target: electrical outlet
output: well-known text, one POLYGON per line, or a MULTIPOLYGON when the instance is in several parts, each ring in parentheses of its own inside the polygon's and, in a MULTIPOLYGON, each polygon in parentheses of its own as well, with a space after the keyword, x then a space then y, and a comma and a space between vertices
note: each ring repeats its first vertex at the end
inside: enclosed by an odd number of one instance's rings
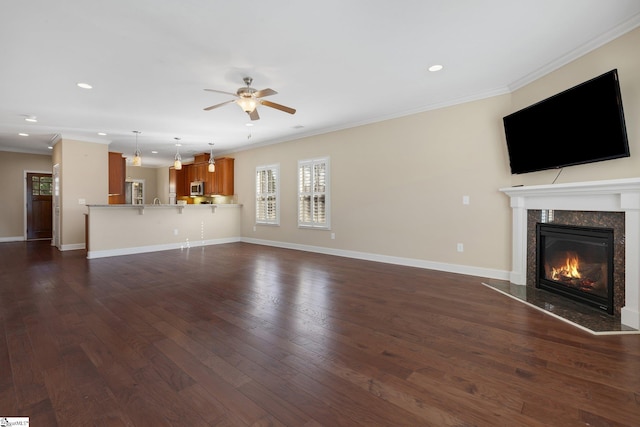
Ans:
POLYGON ((463 243, 458 243, 457 246, 457 251, 459 252, 463 252, 464 250, 463 243))
POLYGON ((331 239, 335 239, 336 236, 335 233, 331 233, 331 239))
POLYGON ((81 205, 85 205, 86 203, 86 199, 82 198, 80 198, 79 197, 78 202, 81 205))
POLYGON ((468 195, 464 195, 462 199, 463 206, 464 205, 469 205, 470 203, 470 197, 468 195))
POLYGON ((176 237, 178 234, 178 229, 174 229, 173 232, 176 237))
POLYGON ((253 226, 253 230, 255 233, 257 229, 256 226, 253 226))

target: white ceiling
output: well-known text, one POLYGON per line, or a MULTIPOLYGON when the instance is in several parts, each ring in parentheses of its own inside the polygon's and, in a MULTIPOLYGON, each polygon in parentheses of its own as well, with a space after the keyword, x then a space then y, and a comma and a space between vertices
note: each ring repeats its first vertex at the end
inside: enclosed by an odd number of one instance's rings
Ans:
POLYGON ((109 149, 133 157, 136 142, 132 130, 140 130, 139 142, 145 166, 169 166, 175 153, 175 137, 181 138, 183 159, 208 150, 212 141, 217 155, 249 145, 267 144, 330 131, 509 92, 640 25, 640 1, 636 0, 348 0, 303 1, 287 0, 176 0, 3 0, 0 11, 0 150, 49 154, 48 145, 57 137, 109 143, 109 149), (234 92, 243 85, 242 77, 251 75, 255 89, 271 88, 279 92, 268 100, 298 109, 295 116, 260 105, 260 120, 248 129, 249 116, 233 103, 208 112, 202 109, 232 97, 202 90, 208 88, 234 92), (426 71, 434 63, 445 67, 437 74, 426 71), (92 84, 91 90, 77 88, 78 81, 92 84), (25 122, 26 116, 37 116, 38 123, 25 122))

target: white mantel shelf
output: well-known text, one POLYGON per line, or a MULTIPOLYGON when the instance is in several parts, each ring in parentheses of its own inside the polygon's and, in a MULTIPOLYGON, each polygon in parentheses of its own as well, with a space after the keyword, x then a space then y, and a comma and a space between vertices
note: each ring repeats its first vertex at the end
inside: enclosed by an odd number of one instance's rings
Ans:
POLYGON ((544 185, 501 188, 500 191, 511 197, 511 204, 513 215, 512 229, 513 233, 511 282, 518 285, 526 285, 527 234, 527 210, 533 209, 538 210, 552 209, 559 210, 625 212, 625 305, 621 311, 621 323, 636 329, 640 329, 640 178, 624 179, 544 185))

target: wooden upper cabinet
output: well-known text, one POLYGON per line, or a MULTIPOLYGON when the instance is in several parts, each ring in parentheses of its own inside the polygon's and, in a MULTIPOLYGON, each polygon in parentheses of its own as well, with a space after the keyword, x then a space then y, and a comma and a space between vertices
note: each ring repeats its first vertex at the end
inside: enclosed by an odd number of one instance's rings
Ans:
POLYGON ((215 173, 209 173, 208 168, 210 155, 208 153, 205 153, 194 156, 194 163, 190 166, 191 170, 190 175, 190 182, 202 182, 204 195, 210 195, 214 194, 214 177, 215 173))
POLYGON ((234 159, 232 158, 223 157, 221 158, 215 159, 215 167, 214 179, 215 183, 214 188, 214 194, 228 196, 234 195, 234 159))
POLYGON ((204 163, 203 172, 204 176, 205 174, 204 185, 204 191, 206 195, 216 194, 214 193, 215 187, 215 172, 212 172, 214 173, 208 171, 208 161, 205 165, 204 163))
POLYGON ((176 194, 177 194, 176 179, 176 174, 177 172, 174 167, 170 167, 169 170, 169 193, 176 194))
POLYGON ((195 171, 192 164, 183 164, 183 168, 182 169, 185 176, 185 180, 187 184, 187 185, 191 182, 195 181, 195 171))
POLYGON ((191 174, 190 175, 191 177, 190 182, 198 181, 199 182, 205 182, 207 178, 207 174, 208 172, 207 168, 209 163, 195 163, 192 165, 190 165, 191 174))
POLYGON ((109 204, 121 204, 125 203, 125 186, 126 164, 126 158, 122 157, 122 153, 113 152, 109 152, 109 204))
POLYGON ((189 182, 186 177, 187 171, 185 164, 181 170, 177 170, 173 167, 169 167, 169 193, 175 193, 177 198, 189 196, 189 182))
POLYGON ((177 171, 173 168, 170 168, 170 174, 169 178, 170 192, 172 192, 173 185, 175 185, 175 192, 177 197, 190 196, 190 183, 196 181, 204 182, 204 195, 222 195, 229 196, 234 194, 234 159, 225 157, 215 159, 215 172, 208 172, 209 160, 209 153, 194 156, 194 164, 183 165, 182 170, 177 171))

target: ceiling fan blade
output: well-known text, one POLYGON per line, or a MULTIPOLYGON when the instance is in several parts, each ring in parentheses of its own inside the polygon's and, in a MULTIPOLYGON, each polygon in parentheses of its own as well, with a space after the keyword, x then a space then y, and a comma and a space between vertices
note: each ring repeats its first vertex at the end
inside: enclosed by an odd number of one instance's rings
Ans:
POLYGON ((296 110, 292 108, 282 105, 265 100, 262 100, 259 102, 263 105, 280 110, 281 111, 286 112, 290 114, 295 114, 296 110))
POLYGON ((224 94, 229 95, 236 97, 238 97, 239 96, 235 93, 234 93, 223 91, 211 89, 205 89, 203 90, 207 91, 224 94))
POLYGON ((269 88, 265 88, 267 89, 263 89, 254 93, 254 95, 256 98, 260 98, 277 94, 277 92, 276 91, 269 88))
POLYGON ((257 109, 255 109, 250 113, 248 113, 251 120, 259 120, 260 118, 257 109))
POLYGON ((213 109, 217 108, 230 103, 235 102, 235 100, 230 100, 222 103, 217 104, 209 107, 204 108, 205 111, 209 111, 213 109))

